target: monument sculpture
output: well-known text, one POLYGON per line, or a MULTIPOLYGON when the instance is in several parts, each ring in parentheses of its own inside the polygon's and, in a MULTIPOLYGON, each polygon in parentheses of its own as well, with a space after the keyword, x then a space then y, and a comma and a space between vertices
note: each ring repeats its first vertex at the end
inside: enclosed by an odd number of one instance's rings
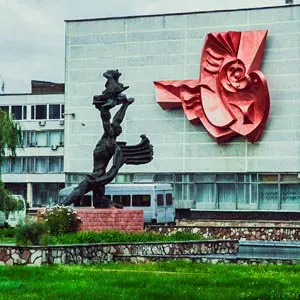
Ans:
POLYGON ((212 137, 218 142, 225 142, 237 134, 241 135, 251 142, 256 142, 262 134, 269 114, 270 102, 266 78, 260 70, 261 61, 266 42, 267 31, 265 30, 238 32, 222 32, 208 33, 203 49, 200 68, 200 78, 193 80, 180 80, 158 81, 154 82, 158 104, 164 109, 182 107, 187 117, 192 124, 201 123, 212 137))
POLYGON ((134 98, 128 98, 123 92, 129 87, 119 83, 119 78, 122 74, 117 70, 108 70, 102 75, 107 79, 104 90, 101 95, 94 96, 93 100, 93 104, 100 113, 101 118, 104 131, 93 152, 93 172, 86 177, 72 192, 63 202, 64 205, 69 205, 78 201, 85 193, 92 191, 98 196, 94 198, 94 206, 97 208, 102 208, 114 206, 119 206, 105 197, 105 185, 111 182, 116 176, 120 168, 125 164, 144 164, 150 162, 153 157, 153 147, 146 135, 141 135, 141 140, 139 144, 127 146, 126 142, 117 142, 117 137, 121 134, 122 130, 121 124, 128 108, 134 102, 134 98), (118 105, 120 107, 111 120, 111 114, 110 110, 118 105), (112 158, 112 165, 107 172, 108 165, 112 158))

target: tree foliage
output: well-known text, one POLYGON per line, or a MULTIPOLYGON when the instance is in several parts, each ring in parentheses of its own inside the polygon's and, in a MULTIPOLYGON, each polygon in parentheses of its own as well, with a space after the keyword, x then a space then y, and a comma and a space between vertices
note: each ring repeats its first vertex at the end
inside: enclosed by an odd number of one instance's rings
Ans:
MULTIPOLYGON (((18 123, 13 121, 8 113, 0 109, 0 168, 4 158, 7 155, 13 158, 16 156, 16 147, 20 144, 21 138, 21 132, 20 127, 18 123)), ((0 210, 5 211, 11 211, 17 209, 17 200, 13 200, 11 193, 7 190, 6 190, 4 185, 0 177, 0 210)), ((1 168, 0 169, 0 174, 1 176, 1 168)))

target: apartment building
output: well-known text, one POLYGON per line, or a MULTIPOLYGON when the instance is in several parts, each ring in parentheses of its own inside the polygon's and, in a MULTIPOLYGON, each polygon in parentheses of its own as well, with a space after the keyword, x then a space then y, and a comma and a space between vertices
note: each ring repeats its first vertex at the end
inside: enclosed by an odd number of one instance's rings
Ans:
POLYGON ((65 180, 64 171, 64 162, 63 158, 64 154, 64 84, 33 80, 31 83, 31 93, 17 94, 2 94, 0 97, 0 108, 10 113, 13 118, 20 124, 22 131, 22 142, 17 151, 17 157, 13 159, 7 157, 3 162, 1 167, 2 179, 8 189, 14 194, 18 194, 23 195, 31 207, 36 207, 56 203, 58 199, 58 192, 64 185, 65 180))

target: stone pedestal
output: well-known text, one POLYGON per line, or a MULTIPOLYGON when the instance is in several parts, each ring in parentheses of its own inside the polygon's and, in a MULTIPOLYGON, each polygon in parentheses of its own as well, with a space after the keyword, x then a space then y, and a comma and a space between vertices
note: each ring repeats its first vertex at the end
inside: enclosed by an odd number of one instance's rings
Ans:
POLYGON ((81 218, 80 231, 90 231, 113 230, 118 230, 132 232, 143 231, 144 227, 144 219, 142 210, 130 210, 110 208, 111 209, 93 209, 89 208, 85 209, 76 209, 77 215, 81 218))

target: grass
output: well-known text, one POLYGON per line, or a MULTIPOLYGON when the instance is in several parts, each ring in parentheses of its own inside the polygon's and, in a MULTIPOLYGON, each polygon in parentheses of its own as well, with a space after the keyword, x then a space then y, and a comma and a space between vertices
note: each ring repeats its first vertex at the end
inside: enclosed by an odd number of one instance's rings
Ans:
MULTIPOLYGON (((184 241, 199 240, 203 240, 203 237, 201 235, 197 234, 178 232, 167 236, 162 234, 145 232, 135 233, 122 232, 118 231, 106 230, 108 231, 96 232, 80 232, 76 233, 62 234, 55 236, 48 236, 41 241, 42 244, 49 244, 53 245, 64 244, 74 244, 97 243, 104 243, 147 242, 170 241, 184 241)), ((16 239, 12 236, 10 231, 9 234, 0 234, 0 244, 11 243, 16 243, 16 239)))
POLYGON ((142 264, 138 265, 128 264, 114 264, 87 266, 7 267, 0 267, 0 299, 96 299, 178 299, 295 299, 300 299, 300 265, 291 266, 287 265, 281 266, 266 265, 262 266, 222 265, 199 264, 183 261, 173 261, 171 262, 142 264))

